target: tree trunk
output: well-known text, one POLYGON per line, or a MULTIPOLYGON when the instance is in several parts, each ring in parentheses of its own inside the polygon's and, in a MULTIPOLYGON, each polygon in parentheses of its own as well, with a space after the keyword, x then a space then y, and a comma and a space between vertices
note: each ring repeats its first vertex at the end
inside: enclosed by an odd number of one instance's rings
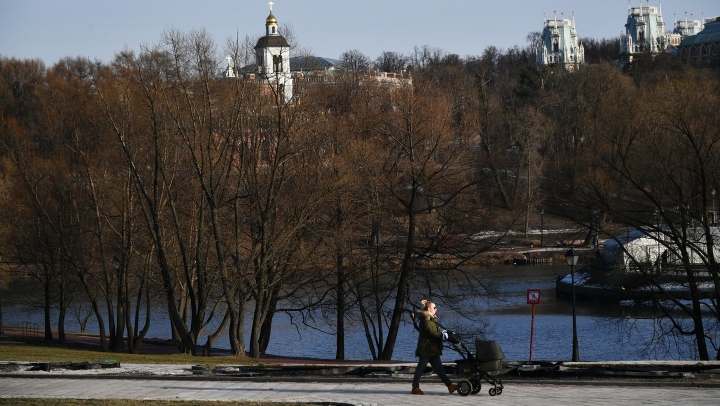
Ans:
POLYGON ((111 341, 112 346, 110 351, 117 352, 123 352, 124 348, 124 339, 127 311, 126 305, 127 299, 127 295, 125 283, 125 274, 122 260, 117 266, 116 272, 117 294, 117 305, 115 331, 111 332, 113 337, 111 341))
POLYGON ((265 354, 270 341, 273 319, 276 312, 278 299, 277 300, 280 288, 280 284, 277 284, 275 288, 271 292, 271 296, 269 300, 269 304, 262 325, 260 332, 259 341, 260 353, 265 354))
POLYGON ((235 317, 231 317, 229 330, 231 351, 233 355, 245 355, 246 349, 244 342, 245 299, 241 297, 239 301, 238 308, 235 313, 236 313, 235 317))
POLYGON ((702 311, 702 307, 700 297, 700 293, 694 273, 689 267, 687 273, 692 305, 692 317, 694 321, 694 327, 693 331, 695 336, 695 341, 697 342, 698 356, 700 360, 710 360, 707 346, 702 311))
POLYGON ((62 282, 60 284, 59 301, 58 328, 58 332, 59 344, 66 344, 66 336, 64 327, 64 323, 66 318, 67 311, 67 307, 65 295, 64 282, 64 277, 62 282))
POLYGON ((44 290, 44 311, 45 333, 45 342, 52 342, 53 338, 53 333, 52 333, 50 313, 51 303, 50 281, 49 272, 46 265, 45 267, 44 290))
POLYGON ((108 351, 108 347, 104 319, 100 311, 98 301, 92 291, 89 287, 86 280, 86 275, 76 269, 78 279, 81 281, 90 301, 92 309, 98 323, 99 337, 100 339, 101 351, 106 352, 108 351))
POLYGON ((213 334, 207 336, 206 342, 203 346, 203 356, 209 357, 211 353, 212 346, 214 343, 220 336, 225 329, 227 325, 230 318, 230 310, 228 309, 225 314, 219 326, 213 334))
POLYGON ((264 302, 263 297, 265 294, 262 290, 258 290, 258 294, 255 303, 255 308, 253 316, 253 321, 251 329, 250 344, 250 357, 258 359, 261 354, 259 344, 259 339, 261 328, 262 322, 263 312, 261 308, 264 306, 264 302))
MULTIPOLYGON (((415 241, 416 215, 414 209, 414 203, 416 199, 416 190, 414 189, 408 207, 408 233, 397 290, 392 316, 388 330, 387 340, 386 341, 380 357, 381 360, 391 360, 394 350, 401 321, 403 310, 403 306, 407 297, 408 283, 411 274, 414 268, 413 250, 415 241)), ((414 188, 418 186, 414 184, 414 188)))
POLYGON ((114 351, 116 339, 116 331, 115 314, 113 302, 112 297, 112 289, 111 282, 107 280, 105 286, 106 284, 105 305, 107 310, 108 320, 108 337, 110 342, 109 347, 110 351, 114 351))
POLYGON ((345 360, 345 276, 345 272, 343 262, 343 256, 340 248, 338 248, 336 258, 337 279, 336 294, 337 311, 336 318, 337 327, 336 342, 336 360, 345 360))
POLYGON ((4 335, 4 331, 2 315, 2 311, 1 296, 0 297, 0 335, 4 335))
POLYGON ((138 291, 138 295, 136 304, 135 319, 135 336, 132 341, 132 345, 128 348, 129 353, 135 354, 139 353, 142 342, 149 329, 151 318, 151 311, 152 307, 151 305, 150 288, 144 289, 146 305, 145 310, 145 322, 141 331, 138 331, 139 325, 139 316, 143 291, 147 277, 147 267, 146 272, 142 282, 138 291))

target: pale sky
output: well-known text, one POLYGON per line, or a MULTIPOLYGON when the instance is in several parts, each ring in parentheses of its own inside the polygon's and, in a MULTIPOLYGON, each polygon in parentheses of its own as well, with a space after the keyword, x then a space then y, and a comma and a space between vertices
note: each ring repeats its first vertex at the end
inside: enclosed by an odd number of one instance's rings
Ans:
MULTIPOLYGON (((549 20, 556 10, 558 18, 571 18, 574 12, 578 35, 582 38, 610 38, 620 36, 627 18, 628 0, 286 0, 274 0, 273 12, 280 24, 291 24, 300 46, 318 56, 337 59, 345 50, 358 49, 373 60, 385 50, 408 54, 416 47, 426 45, 462 56, 479 55, 490 45, 505 50, 516 45, 524 48, 528 32, 543 30, 543 12, 549 20)), ((49 67, 61 58, 81 56, 110 63, 115 54, 126 49, 138 51, 141 45, 151 45, 158 42, 163 32, 170 29, 185 32, 203 28, 209 32, 220 50, 228 38, 264 36, 265 20, 269 13, 268 0, 122 0, 0 0, 0 56, 22 58, 41 58, 49 67)), ((661 4, 666 30, 671 30, 675 19, 684 20, 686 12, 695 19, 720 15, 720 0, 650 0, 651 7, 661 4)), ((637 8, 642 0, 632 0, 632 5, 637 8)))

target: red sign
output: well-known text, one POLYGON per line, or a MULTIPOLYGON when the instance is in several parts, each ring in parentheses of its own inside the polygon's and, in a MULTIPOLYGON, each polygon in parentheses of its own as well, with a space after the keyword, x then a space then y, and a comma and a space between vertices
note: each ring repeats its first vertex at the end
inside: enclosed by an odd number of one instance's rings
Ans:
POLYGON ((540 290, 535 290, 527 289, 527 304, 532 304, 532 312, 530 340, 530 361, 532 361, 533 351, 534 322, 535 312, 535 305, 540 304, 541 292, 540 290))
POLYGON ((531 289, 527 290, 527 304, 540 304, 541 292, 540 290, 529 290, 531 289))

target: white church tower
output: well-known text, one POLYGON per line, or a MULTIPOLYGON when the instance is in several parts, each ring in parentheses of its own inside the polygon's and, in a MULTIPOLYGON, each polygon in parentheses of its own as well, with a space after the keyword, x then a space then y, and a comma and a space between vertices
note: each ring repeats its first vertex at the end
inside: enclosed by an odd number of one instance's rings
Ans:
POLYGON ((229 54, 225 59, 229 62, 228 63, 223 75, 224 77, 229 79, 234 78, 236 78, 236 75, 234 71, 233 67, 231 63, 232 62, 232 58, 229 54))
POLYGON ((639 7, 631 7, 629 0, 629 7, 625 33, 621 36, 620 53, 629 55, 642 53, 657 54, 664 52, 668 49, 669 39, 665 32, 665 26, 662 16, 661 7, 650 6, 647 0, 647 6, 643 7, 642 0, 639 0, 639 7))
POLYGON ((266 20, 266 35, 259 39, 255 47, 257 72, 260 79, 271 85, 273 91, 285 102, 290 102, 293 96, 293 82, 290 67, 290 46, 284 37, 279 34, 277 20, 273 14, 272 10, 273 2, 270 2, 270 13, 266 20))
POLYGON ((544 20, 544 27, 541 38, 535 49, 536 57, 536 65, 538 69, 546 65, 556 64, 562 66, 571 71, 585 63, 584 52, 584 48, 580 42, 576 30, 574 16, 572 20, 562 18, 558 20, 556 14, 554 19, 544 20))

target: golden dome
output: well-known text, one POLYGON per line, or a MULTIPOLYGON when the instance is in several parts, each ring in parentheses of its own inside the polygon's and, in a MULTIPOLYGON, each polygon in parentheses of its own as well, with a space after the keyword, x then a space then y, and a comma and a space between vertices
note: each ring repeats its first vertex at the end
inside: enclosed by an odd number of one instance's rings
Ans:
POLYGON ((277 24, 277 21, 274 15, 273 15, 271 11, 270 13, 266 20, 266 24, 277 24))

